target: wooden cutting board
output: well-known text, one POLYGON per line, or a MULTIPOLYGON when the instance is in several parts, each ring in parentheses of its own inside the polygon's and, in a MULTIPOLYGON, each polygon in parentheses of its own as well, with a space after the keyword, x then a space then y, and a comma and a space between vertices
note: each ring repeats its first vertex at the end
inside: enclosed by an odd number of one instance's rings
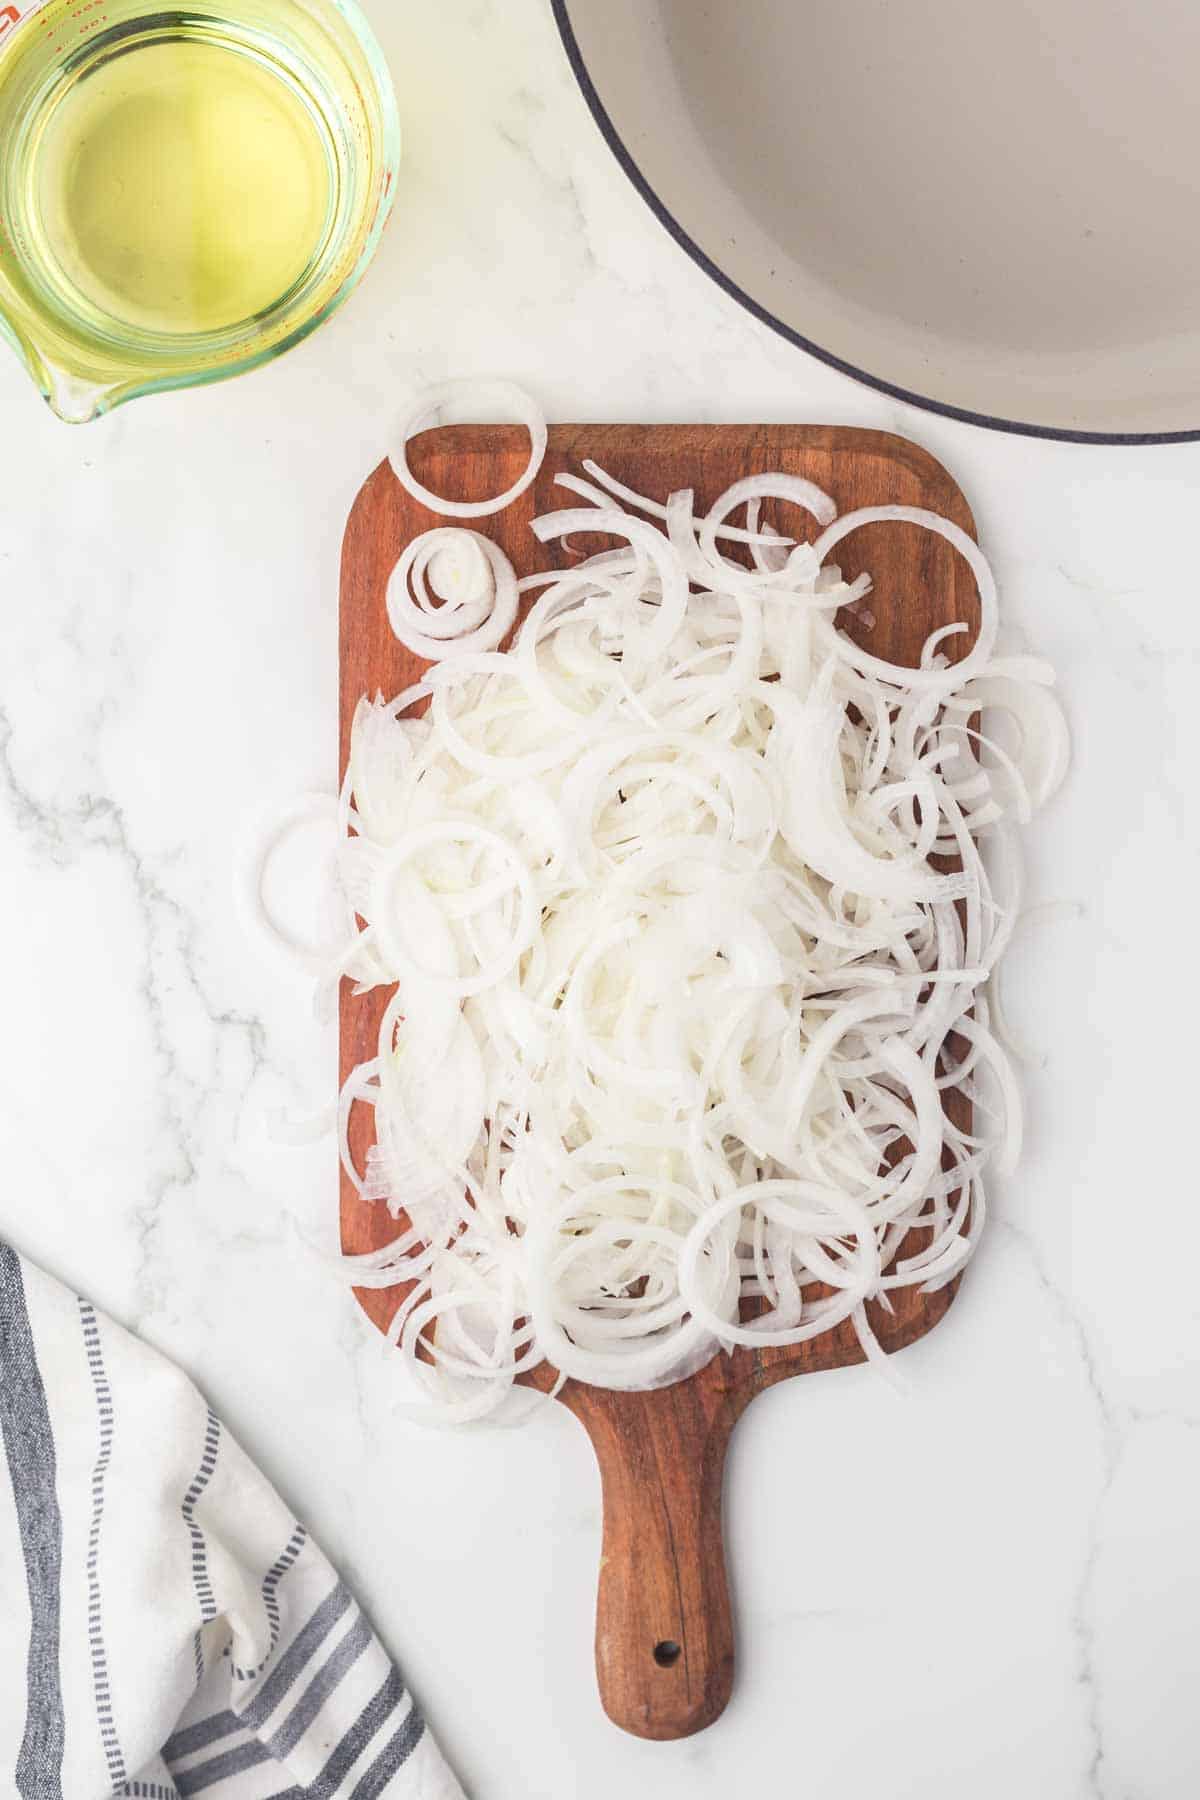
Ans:
MULTIPOLYGON (((676 1386, 647 1394, 618 1394, 569 1381, 559 1396, 589 1433, 602 1473, 604 1519, 596 1630, 596 1661, 602 1704, 616 1724, 645 1738, 673 1739, 698 1731, 718 1717, 731 1696, 734 1642, 721 1527, 722 1472, 732 1426, 757 1392, 789 1376, 846 1366, 864 1360, 849 1320, 820 1338, 789 1348, 737 1349, 676 1386)), ((589 457, 637 491, 662 499, 677 487, 693 487, 702 511, 733 481, 752 472, 779 469, 812 479, 846 510, 891 502, 933 509, 974 533, 969 508, 949 474, 926 452, 899 437, 838 426, 553 426, 541 476, 519 501, 494 518, 468 522, 495 538, 521 575, 613 544, 611 539, 578 540, 571 551, 537 545, 527 527, 534 514, 577 502, 554 485, 554 476, 589 457)), ((368 479, 353 507, 344 542, 341 596, 341 770, 345 772, 352 716, 363 693, 393 695, 417 678, 423 665, 391 636, 384 591, 400 551, 411 537, 444 521, 406 494, 385 460, 368 479)), ((836 553, 847 578, 869 568, 875 579, 872 628, 844 620, 878 655, 914 663, 928 634, 951 621, 978 622, 977 596, 971 572, 943 540, 909 525, 867 526, 840 545, 836 553)), ((409 446, 412 471, 433 492, 459 500, 502 492, 518 477, 527 460, 528 436, 516 426, 454 426, 426 432, 409 446)), ((950 1286, 928 1297, 906 1288, 894 1295, 895 1313, 871 1305, 872 1327, 887 1350, 904 1348, 933 1328, 946 1313, 956 1290, 950 1286)), ((355 998, 344 982, 341 997, 340 1076, 374 1054, 387 991, 355 998)), ((341 1239, 348 1254, 379 1248, 402 1229, 382 1207, 362 1203, 344 1173, 341 1188, 341 1239)), ((386 1329, 405 1290, 358 1291, 358 1300, 380 1329, 386 1329)), ((349 1138, 360 1169, 373 1134, 369 1109, 356 1107, 349 1138)), ((778 529, 794 534, 812 521, 764 510, 778 529)), ((969 1125, 969 1103, 955 1093, 946 1102, 960 1124, 969 1125)), ((555 1377, 545 1366, 530 1379, 547 1388, 555 1377)), ((971 640, 964 633, 947 646, 960 655, 971 640)), ((903 1253, 914 1252, 927 1238, 914 1232, 903 1253)))

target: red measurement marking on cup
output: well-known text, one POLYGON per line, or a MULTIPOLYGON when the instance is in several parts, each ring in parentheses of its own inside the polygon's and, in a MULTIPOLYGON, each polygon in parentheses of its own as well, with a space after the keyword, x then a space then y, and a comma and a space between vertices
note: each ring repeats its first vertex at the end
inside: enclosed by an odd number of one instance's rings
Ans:
POLYGON ((19 22, 20 14, 15 5, 7 5, 0 8, 0 36, 10 27, 19 22))

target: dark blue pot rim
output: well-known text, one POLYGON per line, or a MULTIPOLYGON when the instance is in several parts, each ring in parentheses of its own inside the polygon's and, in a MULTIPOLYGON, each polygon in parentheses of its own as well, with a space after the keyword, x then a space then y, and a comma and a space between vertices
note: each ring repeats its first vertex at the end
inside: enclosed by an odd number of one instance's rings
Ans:
POLYGON ((1133 446, 1200 442, 1200 427, 1182 431, 1134 433, 1077 431, 1005 419, 960 408, 904 388, 852 364, 804 336, 758 302, 716 264, 673 215, 641 171, 618 132, 590 76, 570 20, 567 0, 551 0, 553 13, 570 66, 600 132, 631 183, 672 238, 703 271, 750 314, 793 345, 836 370, 892 398, 951 419, 1005 433, 1070 443, 1133 446))

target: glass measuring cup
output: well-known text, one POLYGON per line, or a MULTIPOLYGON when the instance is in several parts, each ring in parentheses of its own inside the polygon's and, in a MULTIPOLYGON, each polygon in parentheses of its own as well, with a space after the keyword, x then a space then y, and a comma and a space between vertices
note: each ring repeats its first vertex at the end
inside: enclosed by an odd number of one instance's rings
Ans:
POLYGON ((393 199, 400 136, 393 87, 381 51, 355 0, 206 0, 173 10, 134 0, 0 0, 0 327, 57 415, 83 423, 138 395, 221 380, 276 358, 314 330, 353 291, 376 247, 393 199))

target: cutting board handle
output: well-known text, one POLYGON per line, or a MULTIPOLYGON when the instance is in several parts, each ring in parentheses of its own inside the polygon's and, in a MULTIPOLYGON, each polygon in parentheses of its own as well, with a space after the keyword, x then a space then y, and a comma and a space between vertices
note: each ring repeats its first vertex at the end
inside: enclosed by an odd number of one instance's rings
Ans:
POLYGON ((734 1666, 733 1630, 722 1533, 723 1470, 730 1433, 741 1407, 731 1394, 709 1393, 689 1383, 651 1393, 617 1395, 573 1384, 567 1400, 589 1431, 602 1474, 604 1521, 596 1623, 596 1668, 606 1714, 620 1727, 642 1738, 677 1740, 704 1729, 722 1713, 731 1694, 734 1666))

